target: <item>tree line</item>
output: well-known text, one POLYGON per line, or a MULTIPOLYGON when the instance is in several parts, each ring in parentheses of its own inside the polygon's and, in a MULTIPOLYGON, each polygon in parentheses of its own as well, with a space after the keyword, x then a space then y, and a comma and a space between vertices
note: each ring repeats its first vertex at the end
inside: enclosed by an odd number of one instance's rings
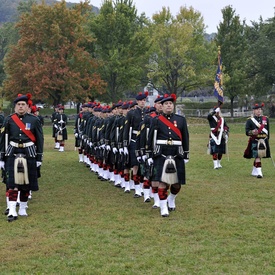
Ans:
POLYGON ((236 98, 247 103, 248 99, 256 99, 273 91, 275 81, 274 64, 275 50, 273 41, 275 37, 275 17, 264 21, 260 17, 259 22, 253 22, 251 27, 241 20, 232 6, 226 6, 221 10, 223 18, 217 27, 216 36, 210 41, 206 39, 204 20, 200 12, 191 7, 182 6, 175 17, 167 7, 149 18, 143 13, 139 16, 132 0, 104 0, 98 14, 94 13, 88 0, 69 7, 64 0, 51 5, 33 0, 27 0, 18 5, 18 18, 13 22, 5 23, 0 29, 0 89, 2 97, 12 100, 18 93, 32 93, 33 99, 54 104, 67 101, 83 102, 87 100, 97 100, 108 103, 130 98, 147 86, 148 90, 155 88, 161 93, 167 92, 182 95, 196 89, 208 89, 212 90, 217 66, 217 49, 220 45, 223 68, 223 87, 225 95, 230 98, 233 114, 233 103, 236 98))

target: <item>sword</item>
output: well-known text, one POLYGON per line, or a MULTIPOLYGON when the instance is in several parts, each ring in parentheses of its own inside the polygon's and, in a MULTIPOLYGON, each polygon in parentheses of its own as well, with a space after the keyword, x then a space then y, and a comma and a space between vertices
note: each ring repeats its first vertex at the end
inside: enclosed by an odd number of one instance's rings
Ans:
POLYGON ((275 169, 275 163, 271 154, 270 155, 271 159, 274 167, 275 169))

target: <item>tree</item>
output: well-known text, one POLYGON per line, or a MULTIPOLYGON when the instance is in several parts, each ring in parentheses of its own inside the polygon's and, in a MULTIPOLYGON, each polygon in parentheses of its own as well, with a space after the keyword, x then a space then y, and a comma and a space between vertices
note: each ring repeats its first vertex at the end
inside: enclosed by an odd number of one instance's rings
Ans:
POLYGON ((150 45, 146 28, 146 20, 144 16, 138 17, 137 12, 132 0, 119 0, 113 1, 109 0, 105 0, 101 7, 100 12, 97 16, 93 16, 91 19, 90 27, 96 39, 95 57, 104 65, 100 69, 101 77, 108 83, 106 95, 101 96, 101 100, 108 102, 114 102, 125 97, 124 94, 131 89, 134 90, 141 86, 141 80, 144 74, 144 65, 147 61, 146 54, 150 45))
POLYGON ((181 7, 179 14, 175 17, 171 15, 169 8, 163 8, 160 13, 153 15, 153 21, 151 27, 152 45, 150 61, 147 67, 149 72, 148 75, 156 85, 160 86, 164 84, 169 93, 181 94, 185 91, 208 85, 213 85, 214 71, 213 61, 215 57, 214 44, 207 42, 204 38, 204 32, 205 26, 203 22, 203 18, 200 13, 191 8, 181 7))
POLYGON ((5 60, 5 70, 7 74, 7 78, 4 84, 4 91, 9 92, 9 98, 13 98, 17 93, 32 93, 34 98, 44 100, 49 99, 55 104, 77 98, 83 98, 90 97, 104 92, 105 83, 101 79, 97 72, 98 64, 94 58, 85 50, 84 45, 95 42, 85 28, 87 12, 90 8, 87 1, 78 5, 73 9, 66 8, 66 2, 63 0, 53 6, 47 6, 43 1, 41 5, 33 5, 31 11, 23 14, 17 26, 19 30, 20 38, 17 44, 11 50, 8 54, 5 60))
POLYGON ((235 10, 230 6, 226 6, 222 11, 223 17, 223 21, 219 23, 217 35, 215 39, 217 47, 220 46, 223 65, 224 82, 224 95, 229 97, 231 104, 231 116, 233 116, 233 106, 234 100, 239 96, 248 92, 247 87, 248 83, 244 81, 246 78, 245 65, 246 64, 245 58, 247 50, 247 46, 246 41, 244 36, 244 32, 245 22, 241 24, 239 16, 235 14, 235 10))

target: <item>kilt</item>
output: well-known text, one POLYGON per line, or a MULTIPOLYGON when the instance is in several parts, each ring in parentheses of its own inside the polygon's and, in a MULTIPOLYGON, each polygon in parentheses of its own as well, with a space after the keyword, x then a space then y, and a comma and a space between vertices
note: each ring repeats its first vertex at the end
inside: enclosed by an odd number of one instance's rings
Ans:
POLYGON ((158 154, 153 157, 154 163, 153 174, 151 180, 154 181, 161 181, 162 172, 164 167, 164 163, 166 158, 166 156, 170 155, 175 157, 175 161, 176 165, 178 178, 179 182, 178 183, 182 185, 186 184, 185 165, 183 157, 178 155, 178 146, 168 145, 162 145, 161 148, 161 153, 158 154))
POLYGON ((37 173, 36 160, 35 158, 27 157, 28 174, 29 180, 29 184, 19 185, 15 184, 14 181, 14 166, 15 158, 14 154, 20 154, 18 153, 26 154, 25 151, 27 149, 23 149, 15 148, 14 152, 15 153, 11 155, 6 157, 5 170, 6 178, 6 182, 7 189, 13 189, 17 187, 19 190, 23 190, 30 191, 28 190, 37 191, 39 190, 38 183, 38 177, 37 173))
POLYGON ((226 154, 226 145, 225 140, 223 137, 221 140, 220 146, 219 144, 218 146, 212 138, 210 140, 210 153, 211 155, 216 154, 226 154))
POLYGON ((130 141, 128 152, 129 150, 129 161, 130 167, 137 166, 138 166, 139 163, 138 163, 135 151, 136 151, 136 142, 131 140, 131 143, 130 141))
MULTIPOLYGON (((244 154, 244 158, 250 159, 253 158, 257 158, 258 156, 258 148, 257 150, 258 144, 258 140, 256 139, 251 139, 250 137, 247 148, 245 150, 244 154)), ((266 147, 266 157, 263 158, 269 158, 271 157, 270 152, 269 140, 266 137, 264 140, 266 147)))

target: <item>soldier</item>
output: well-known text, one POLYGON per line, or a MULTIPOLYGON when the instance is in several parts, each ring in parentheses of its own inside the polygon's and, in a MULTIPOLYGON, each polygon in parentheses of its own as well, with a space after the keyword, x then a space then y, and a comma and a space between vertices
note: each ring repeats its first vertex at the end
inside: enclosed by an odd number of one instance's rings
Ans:
POLYGON ((55 142, 55 146, 54 149, 59 149, 60 147, 60 145, 58 141, 57 143, 56 130, 54 126, 55 125, 54 123, 54 119, 55 121, 57 114, 60 112, 58 112, 60 104, 59 104, 54 107, 54 111, 51 116, 52 126, 52 137, 53 137, 55 142))
POLYGON ((29 96, 20 94, 14 101, 15 107, 15 113, 6 118, 1 129, 0 142, 0 167, 5 170, 6 175, 9 175, 6 179, 6 184, 9 196, 9 211, 7 219, 10 222, 16 220, 19 214, 21 216, 27 216, 26 208, 28 200, 29 190, 35 191, 39 190, 37 176, 37 167, 40 167, 42 163, 43 148, 44 140, 42 127, 41 123, 37 117, 28 113, 29 105, 28 107, 29 96), (20 205, 18 215, 16 208, 18 192, 20 191, 20 205))
POLYGON ((151 182, 150 168, 146 164, 146 160, 147 158, 145 149, 148 138, 149 132, 152 122, 153 118, 160 114, 162 109, 162 105, 160 102, 163 98, 164 97, 159 95, 155 100, 154 103, 154 107, 150 107, 148 112, 140 126, 139 136, 139 146, 136 147, 141 149, 140 150, 140 156, 139 158, 142 163, 141 162, 141 167, 143 166, 145 170, 144 172, 145 176, 143 184, 144 200, 144 202, 149 202, 150 200, 150 189, 151 189, 153 200, 154 198, 154 203, 152 207, 153 208, 157 208, 159 207, 159 203, 158 188, 157 186, 152 187, 151 182))
POLYGON ((31 108, 31 113, 39 118, 40 121, 42 126, 44 126, 44 120, 43 116, 42 116, 39 114, 40 108, 34 105, 32 105, 31 108))
POLYGON ((153 118, 149 133, 148 142, 146 146, 146 151, 149 157, 147 161, 149 166, 153 164, 152 183, 152 187, 158 187, 158 193, 160 201, 160 210, 161 216, 165 217, 169 216, 169 211, 174 211, 176 207, 175 204, 175 199, 181 188, 186 182, 185 171, 185 165, 189 160, 189 135, 185 117, 175 114, 174 113, 174 103, 176 100, 176 94, 168 95, 166 94, 160 102, 163 105, 162 110, 162 114, 153 118), (170 195, 167 194, 170 187, 170 195))
POLYGON ((81 125, 83 121, 83 114, 85 114, 86 113, 88 109, 88 105, 86 104, 82 104, 82 107, 81 105, 80 110, 76 117, 75 122, 74 128, 75 142, 75 149, 77 149, 78 150, 79 162, 83 162, 84 161, 83 156, 83 151, 81 147, 81 136, 82 134, 81 129, 81 125))
POLYGON ((229 129, 224 118, 223 119, 222 114, 220 108, 221 107, 218 107, 213 109, 213 111, 209 113, 207 119, 208 119, 211 131, 209 137, 209 142, 208 146, 209 152, 212 156, 213 161, 214 165, 214 169, 217 169, 222 168, 221 163, 222 156, 227 153, 226 146, 228 141, 229 129))
POLYGON ((262 113, 262 109, 264 106, 264 104, 255 104, 253 108, 253 115, 247 120, 245 128, 246 135, 249 136, 248 145, 244 153, 244 157, 249 159, 254 158, 253 168, 252 172, 252 176, 259 178, 263 178, 261 158, 271 158, 270 152, 269 139, 270 136, 269 131, 269 121, 268 117, 264 116, 262 113))
POLYGON ((140 179, 138 175, 138 161, 136 155, 136 139, 140 124, 143 120, 145 115, 145 109, 146 99, 148 95, 148 92, 140 93, 136 97, 137 106, 133 110, 128 112, 126 118, 124 128, 123 136, 123 140, 124 154, 128 155, 130 167, 132 168, 132 174, 134 183, 135 191, 134 198, 138 198, 142 196, 142 189, 140 185, 140 179))
POLYGON ((64 106, 60 105, 59 105, 58 109, 58 113, 55 117, 54 122, 53 120, 55 130, 55 134, 57 143, 59 143, 59 152, 64 152, 65 140, 69 139, 68 138, 66 125, 67 123, 67 117, 65 113, 64 115, 64 106))

